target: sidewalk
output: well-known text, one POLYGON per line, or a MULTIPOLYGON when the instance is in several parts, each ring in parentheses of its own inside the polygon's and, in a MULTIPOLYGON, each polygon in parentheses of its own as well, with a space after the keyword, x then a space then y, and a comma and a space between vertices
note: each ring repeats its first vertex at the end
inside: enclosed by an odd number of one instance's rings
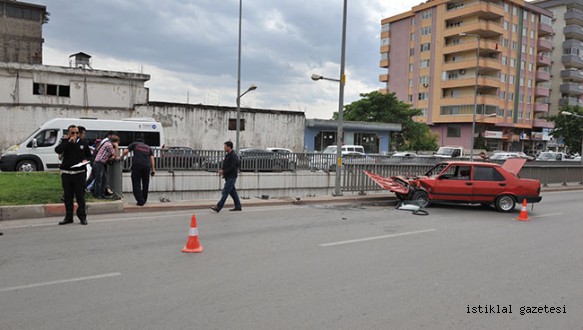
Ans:
MULTIPOLYGON (((87 211, 88 215, 95 214, 164 211, 206 209, 215 206, 219 196, 217 193, 217 199, 209 200, 201 200, 169 202, 152 201, 143 206, 137 206, 131 195, 125 200, 103 202, 87 203, 87 211)), ((263 206, 291 205, 326 204, 330 203, 339 204, 384 202, 396 200, 395 194, 388 192, 384 193, 376 193, 368 195, 348 195, 335 197, 331 196, 303 197, 299 200, 292 198, 270 199, 242 199, 243 208, 263 206)), ((0 221, 35 218, 64 216, 65 212, 63 204, 47 204, 41 205, 0 206, 0 221)), ((583 185, 576 183, 571 183, 565 186, 561 184, 555 184, 542 187, 541 192, 583 190, 583 185)), ((228 201, 224 208, 227 209, 231 207, 228 201)))

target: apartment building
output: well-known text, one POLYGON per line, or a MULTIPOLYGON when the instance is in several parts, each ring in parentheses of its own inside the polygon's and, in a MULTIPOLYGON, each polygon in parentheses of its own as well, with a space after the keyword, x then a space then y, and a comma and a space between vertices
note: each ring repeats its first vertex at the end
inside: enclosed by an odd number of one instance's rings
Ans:
POLYGON ((430 0, 413 7, 410 11, 381 20, 381 54, 380 67, 387 70, 378 79, 387 85, 380 92, 395 93, 398 98, 423 111, 417 120, 428 124, 439 136, 439 145, 459 145, 471 149, 472 132, 478 148, 486 146, 492 150, 516 150, 528 152, 544 149, 553 124, 545 119, 549 112, 551 82, 552 22, 552 12, 521 0, 430 0))
POLYGON ((29 64, 42 64, 42 47, 44 40, 42 36, 42 25, 48 21, 46 7, 38 5, 14 1, 6 1, 0 0, 0 62, 11 62, 29 64))
POLYGON ((561 105, 578 106, 583 107, 583 1, 579 0, 543 0, 534 2, 533 3, 540 7, 547 9, 553 13, 553 19, 552 23, 555 33, 552 39, 552 46, 554 50, 552 55, 551 78, 550 114, 557 114, 561 105))

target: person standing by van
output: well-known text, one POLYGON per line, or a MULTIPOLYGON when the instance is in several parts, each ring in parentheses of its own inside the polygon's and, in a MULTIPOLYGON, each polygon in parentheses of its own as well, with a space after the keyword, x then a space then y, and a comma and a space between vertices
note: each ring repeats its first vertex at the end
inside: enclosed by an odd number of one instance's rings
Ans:
POLYGON ((120 159, 124 159, 129 152, 133 152, 131 172, 132 190, 138 206, 142 206, 147 203, 150 177, 155 175, 155 167, 153 151, 148 145, 144 143, 143 139, 137 139, 136 142, 131 143, 123 153, 120 159))
POLYGON ((60 166, 61 174, 61 178, 64 195, 64 201, 66 212, 65 219, 58 224, 63 225, 73 223, 74 197, 78 205, 77 211, 77 215, 82 225, 87 225, 87 221, 85 195, 86 165, 75 166, 83 162, 88 162, 91 158, 91 153, 87 141, 79 138, 79 132, 78 127, 71 124, 68 128, 68 135, 62 139, 58 146, 55 147, 55 153, 63 155, 63 160, 60 166))
POLYGON ((107 186, 107 167, 108 163, 116 158, 116 146, 119 142, 119 137, 116 135, 111 135, 109 139, 101 143, 96 152, 92 166, 93 166, 94 177, 95 183, 93 189, 93 197, 100 199, 105 199, 105 193, 107 186))
POLYGON ((242 211, 241 203, 235 187, 236 180, 238 175, 239 165, 239 160, 237 154, 233 150, 233 144, 230 140, 224 143, 224 151, 227 152, 223 161, 221 170, 217 173, 222 176, 225 180, 222 196, 216 206, 211 207, 212 210, 218 213, 223 207, 229 195, 232 197, 234 204, 234 208, 230 209, 230 211, 242 211))

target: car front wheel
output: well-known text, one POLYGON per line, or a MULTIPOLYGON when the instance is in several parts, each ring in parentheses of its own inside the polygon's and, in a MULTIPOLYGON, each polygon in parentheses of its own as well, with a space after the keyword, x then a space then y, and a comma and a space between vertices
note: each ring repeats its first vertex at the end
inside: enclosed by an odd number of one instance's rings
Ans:
POLYGON ((500 196, 496 199, 495 204, 496 209, 500 212, 508 212, 512 211, 515 207, 516 202, 515 201, 514 197, 510 195, 503 195, 501 196, 500 196))
POLYGON ((415 191, 412 197, 413 200, 417 201, 419 206, 423 208, 428 207, 430 203, 429 198, 427 192, 423 191, 415 191))
POLYGON ((18 162, 16 166, 16 170, 20 172, 33 172, 38 170, 38 166, 37 163, 31 160, 23 160, 19 162, 18 162))

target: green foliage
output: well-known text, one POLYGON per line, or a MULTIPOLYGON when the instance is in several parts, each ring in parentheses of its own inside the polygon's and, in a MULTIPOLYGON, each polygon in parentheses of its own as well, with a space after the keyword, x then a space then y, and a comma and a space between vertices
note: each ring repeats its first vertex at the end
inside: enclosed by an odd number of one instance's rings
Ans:
MULTIPOLYGON (((0 206, 15 205, 50 204, 57 203, 62 203, 61 198, 63 193, 60 176, 59 172, 33 172, 29 173, 21 172, 0 172, 0 206)), ((93 201, 93 198, 87 195, 87 201, 93 201)))
MULTIPOLYGON (((402 125, 402 131, 393 135, 391 139, 391 147, 398 150, 435 150, 438 146, 437 141, 438 139, 437 134, 432 133, 426 124, 416 122, 411 118, 422 114, 422 110, 411 108, 410 104, 399 101, 394 93, 388 94, 383 94, 377 91, 369 93, 360 93, 361 99, 345 106, 343 114, 343 119, 347 121, 377 122, 384 123, 393 123, 402 125)), ((338 114, 334 112, 333 119, 338 119, 338 114)))
MULTIPOLYGON (((562 137, 569 151, 573 153, 577 152, 581 153, 581 145, 583 137, 583 118, 577 118, 574 116, 559 114, 548 118, 555 123, 555 127, 552 133, 553 137, 558 138, 562 137)), ((565 111, 582 116, 583 116, 583 108, 576 106, 562 106, 559 112, 565 111)))

